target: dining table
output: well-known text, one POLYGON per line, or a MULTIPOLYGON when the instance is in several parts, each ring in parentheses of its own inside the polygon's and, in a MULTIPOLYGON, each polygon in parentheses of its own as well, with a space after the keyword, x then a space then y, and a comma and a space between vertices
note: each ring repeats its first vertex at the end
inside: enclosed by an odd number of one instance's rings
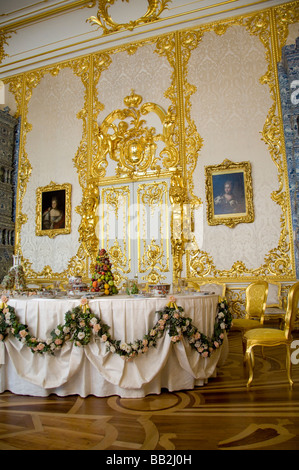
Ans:
MULTIPOLYGON (((123 398, 140 398, 152 394, 160 394, 164 389, 169 391, 188 390, 207 384, 208 380, 216 377, 218 371, 227 359, 228 351, 228 340, 225 331, 221 346, 206 357, 198 353, 184 336, 177 342, 165 330, 157 340, 155 346, 129 360, 107 349, 105 342, 94 337, 83 347, 78 347, 74 341, 68 341, 52 354, 36 354, 22 341, 10 333, 0 344, 0 393, 7 391, 15 394, 44 397, 53 394, 60 396, 77 395, 84 397, 91 395, 98 397, 119 396, 123 398)), ((153 296, 149 297, 118 294, 88 299, 88 308, 103 324, 108 325, 110 337, 127 345, 143 338, 146 333, 151 332, 161 313, 169 303, 169 297, 153 296)), ((19 321, 27 326, 33 335, 44 340, 49 337, 51 331, 64 324, 65 314, 80 304, 81 300, 78 296, 61 298, 45 298, 36 296, 35 298, 25 297, 9 298, 7 305, 13 307, 19 321)), ((189 293, 175 295, 175 305, 182 308, 180 314, 188 318, 201 334, 211 337, 213 333, 219 298, 215 294, 204 295, 189 293)))

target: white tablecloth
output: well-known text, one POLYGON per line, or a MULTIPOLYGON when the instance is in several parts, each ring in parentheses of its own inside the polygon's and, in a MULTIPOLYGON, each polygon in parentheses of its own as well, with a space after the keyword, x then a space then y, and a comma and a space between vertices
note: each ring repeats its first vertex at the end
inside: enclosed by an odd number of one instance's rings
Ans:
MULTIPOLYGON (((224 344, 212 353, 211 357, 203 358, 184 340, 175 344, 171 342, 169 334, 165 332, 163 337, 158 340, 156 348, 152 347, 145 353, 128 362, 118 355, 107 352, 104 344, 100 341, 92 341, 84 348, 75 346, 72 342, 67 342, 54 356, 46 354, 42 355, 32 353, 29 348, 11 335, 7 337, 4 343, 5 354, 4 363, 0 368, 0 393, 7 390, 17 394, 40 396, 47 396, 54 393, 60 396, 75 394, 85 397, 91 394, 99 397, 117 395, 124 397, 141 397, 153 393, 160 393, 163 387, 170 391, 192 389, 196 386, 205 384, 210 377, 215 377, 217 367, 225 361, 228 351, 228 342, 225 334, 224 344)), ((143 338, 157 321, 156 311, 163 309, 167 303, 166 298, 148 298, 144 299, 116 296, 89 301, 90 310, 111 327, 109 331, 112 338, 130 342, 143 338)), ((20 321, 28 325, 30 332, 45 341, 49 336, 51 331, 59 324, 64 324, 65 313, 80 304, 80 300, 52 300, 40 299, 22 300, 10 299, 8 303, 14 308, 20 321)), ((203 333, 211 337, 213 332, 218 296, 210 295, 202 297, 188 296, 176 296, 176 304, 184 308, 184 315, 191 318, 193 324, 203 333)))

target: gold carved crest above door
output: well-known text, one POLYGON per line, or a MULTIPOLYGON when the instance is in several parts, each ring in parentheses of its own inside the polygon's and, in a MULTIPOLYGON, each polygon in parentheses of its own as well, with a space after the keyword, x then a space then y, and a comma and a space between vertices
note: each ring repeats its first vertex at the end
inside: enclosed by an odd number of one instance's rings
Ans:
POLYGON ((142 104, 142 97, 132 90, 130 95, 124 98, 125 109, 116 109, 108 115, 99 127, 98 142, 98 153, 92 164, 91 171, 92 177, 101 178, 105 177, 109 158, 117 163, 114 175, 119 178, 139 179, 146 175, 155 176, 160 176, 163 171, 174 171, 179 163, 179 153, 172 140, 175 120, 175 114, 171 107, 166 111, 156 103, 149 102, 142 104), (155 131, 160 127, 160 132, 155 131))

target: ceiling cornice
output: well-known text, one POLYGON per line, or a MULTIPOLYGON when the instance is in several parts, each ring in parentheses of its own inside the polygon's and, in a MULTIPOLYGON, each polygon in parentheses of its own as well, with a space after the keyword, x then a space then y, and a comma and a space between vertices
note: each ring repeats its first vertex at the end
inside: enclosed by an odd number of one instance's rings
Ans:
POLYGON ((74 0, 70 1, 65 1, 57 3, 46 8, 42 8, 34 11, 28 14, 23 14, 17 20, 14 14, 13 19, 6 19, 5 21, 1 21, 1 16, 4 17, 5 16, 9 17, 9 14, 5 15, 0 15, 0 32, 4 34, 9 31, 17 30, 21 27, 34 23, 38 21, 50 18, 75 9, 82 8, 93 8, 96 4, 96 0, 74 0))

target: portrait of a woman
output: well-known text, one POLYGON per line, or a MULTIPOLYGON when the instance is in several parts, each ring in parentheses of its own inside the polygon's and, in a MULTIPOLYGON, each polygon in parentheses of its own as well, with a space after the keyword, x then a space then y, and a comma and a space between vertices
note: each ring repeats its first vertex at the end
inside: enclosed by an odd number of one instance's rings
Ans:
POLYGON ((231 214, 242 213, 246 212, 246 207, 244 193, 244 182, 243 173, 237 173, 229 175, 214 175, 213 178, 214 207, 214 215, 225 214, 231 214))
POLYGON ((43 192, 43 201, 42 224, 42 230, 46 230, 61 229, 65 227, 65 215, 64 211, 65 203, 65 196, 64 191, 56 191, 49 194, 43 192))

